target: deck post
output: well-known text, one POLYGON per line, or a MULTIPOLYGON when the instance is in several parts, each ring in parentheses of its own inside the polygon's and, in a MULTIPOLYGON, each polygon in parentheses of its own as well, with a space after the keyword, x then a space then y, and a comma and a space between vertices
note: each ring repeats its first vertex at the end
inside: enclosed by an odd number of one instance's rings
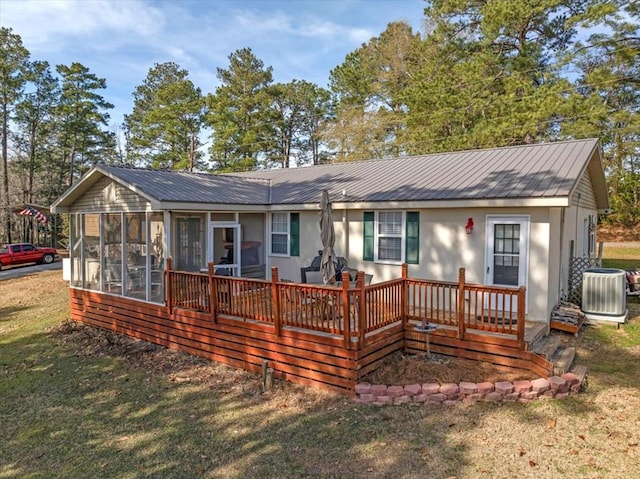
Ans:
POLYGON ((465 336, 465 330, 466 328, 464 320, 465 318, 465 268, 459 268, 458 287, 458 293, 457 310, 456 314, 458 325, 458 339, 464 340, 465 336))
POLYGON ((169 316, 172 314, 173 306, 173 296, 171 275, 172 265, 172 258, 170 257, 166 259, 165 280, 165 286, 166 284, 165 293, 165 298, 169 316))
POLYGON ((405 263, 403 263, 401 273, 402 271, 402 279, 404 280, 402 284, 403 290, 401 301, 401 313, 405 324, 403 325, 406 327, 408 323, 408 284, 407 280, 408 278, 408 265, 405 263))
POLYGON ((408 328, 408 289, 407 285, 408 271, 408 267, 407 263, 402 263, 401 267, 402 287, 400 302, 401 313, 403 334, 403 352, 406 353, 407 351, 407 334, 406 332, 408 328))
POLYGON ((350 277, 348 271, 343 271, 341 279, 342 279, 342 302, 343 308, 342 315, 344 319, 344 343, 345 349, 352 349, 351 338, 351 323, 350 310, 349 297, 350 277))
POLYGON ((366 305, 364 271, 358 271, 357 276, 357 287, 359 290, 359 294, 358 301, 359 299, 358 310, 358 327, 359 347, 362 348, 364 347, 365 336, 366 314, 366 305))
POLYGON ((217 298, 216 289, 216 284, 214 280, 214 272, 215 274, 214 266, 215 266, 213 262, 208 262, 208 273, 210 304, 209 302, 210 307, 211 317, 212 322, 215 323, 216 321, 217 298))
POLYGON ((525 334, 525 305, 526 289, 523 285, 518 289, 517 302, 517 336, 518 346, 520 350, 525 350, 524 332, 525 334))
POLYGON ((279 337, 281 332, 281 314, 280 297, 280 293, 278 285, 279 279, 278 268, 273 266, 271 270, 272 284, 272 300, 273 308, 272 315, 273 313, 274 330, 275 334, 279 337))

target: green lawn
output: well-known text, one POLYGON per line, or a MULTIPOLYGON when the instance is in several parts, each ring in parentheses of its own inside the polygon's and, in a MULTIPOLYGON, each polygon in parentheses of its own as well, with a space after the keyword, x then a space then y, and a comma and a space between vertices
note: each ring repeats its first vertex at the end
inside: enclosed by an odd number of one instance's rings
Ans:
POLYGON ((144 349, 123 350, 113 335, 91 336, 64 323, 68 315, 66 288, 55 271, 18 280, 0 281, 0 440, 0 478, 343 478, 515 478, 623 478, 640 477, 640 300, 630 302, 633 319, 625 326, 586 327, 577 340, 578 362, 590 368, 588 391, 568 400, 501 405, 480 403, 470 407, 410 406, 380 408, 357 405, 346 398, 277 381, 273 392, 262 394, 253 375, 167 351, 144 349))
POLYGON ((603 266, 611 268, 615 268, 627 270, 640 270, 640 244, 636 247, 629 246, 621 247, 605 247, 603 253, 603 266))

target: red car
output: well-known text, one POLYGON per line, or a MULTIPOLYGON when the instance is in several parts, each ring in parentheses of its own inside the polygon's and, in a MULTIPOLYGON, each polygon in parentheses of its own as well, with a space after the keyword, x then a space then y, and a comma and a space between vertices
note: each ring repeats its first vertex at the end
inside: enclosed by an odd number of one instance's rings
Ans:
POLYGON ((636 295, 640 296, 640 270, 634 271, 630 270, 626 271, 627 285, 627 295, 636 295))
POLYGON ((4 266, 9 266, 28 263, 42 263, 49 264, 60 258, 60 256, 55 248, 45 247, 36 247, 29 243, 18 243, 6 245, 0 249, 0 269, 4 266))

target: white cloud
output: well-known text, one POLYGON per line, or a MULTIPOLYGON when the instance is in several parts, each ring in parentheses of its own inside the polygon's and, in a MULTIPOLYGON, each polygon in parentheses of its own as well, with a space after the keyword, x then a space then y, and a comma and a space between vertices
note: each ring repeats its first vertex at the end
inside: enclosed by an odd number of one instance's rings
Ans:
POLYGON ((102 0, 79 2, 72 0, 27 0, 21 1, 5 0, 2 6, 2 23, 9 26, 23 38, 23 42, 38 50, 55 50, 66 44, 96 36, 102 39, 100 44, 95 44, 96 48, 104 49, 109 43, 120 44, 124 39, 134 37, 147 37, 161 30, 165 22, 161 11, 141 1, 135 0, 116 2, 102 0))
POLYGON ((46 60, 53 65, 80 62, 97 75, 107 80, 106 99, 117 106, 112 116, 115 120, 130 108, 132 91, 145 80, 148 71, 155 63, 174 62, 189 72, 189 77, 204 93, 213 92, 218 84, 216 67, 227 68, 229 54, 247 46, 268 66, 274 67, 274 80, 285 82, 297 77, 325 86, 331 69, 343 61, 346 54, 382 31, 387 23, 398 18, 402 10, 419 19, 423 7, 422 0, 349 1, 239 0, 201 0, 185 1, 149 0, 0 0, 0 17, 2 26, 13 28, 31 54, 31 59, 46 60))
POLYGON ((362 42, 367 40, 375 34, 370 30, 357 27, 351 27, 346 24, 322 19, 312 12, 296 12, 296 15, 277 10, 267 13, 243 9, 239 9, 232 12, 232 19, 235 24, 236 30, 241 36, 243 29, 254 34, 259 33, 266 33, 275 34, 334 42, 342 41, 346 38, 350 41, 362 42))

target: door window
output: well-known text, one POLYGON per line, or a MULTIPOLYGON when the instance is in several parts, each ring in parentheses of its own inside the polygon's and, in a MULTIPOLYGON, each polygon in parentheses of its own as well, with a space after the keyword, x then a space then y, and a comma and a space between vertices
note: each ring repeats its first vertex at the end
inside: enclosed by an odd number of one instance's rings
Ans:
POLYGON ((202 246, 203 234, 201 217, 185 217, 176 219, 176 269, 184 271, 198 271, 204 266, 202 258, 202 246))
POLYGON ((494 275, 493 279, 495 284, 499 284, 513 286, 518 286, 519 282, 520 248, 520 224, 494 224, 494 231, 493 271, 494 275))

